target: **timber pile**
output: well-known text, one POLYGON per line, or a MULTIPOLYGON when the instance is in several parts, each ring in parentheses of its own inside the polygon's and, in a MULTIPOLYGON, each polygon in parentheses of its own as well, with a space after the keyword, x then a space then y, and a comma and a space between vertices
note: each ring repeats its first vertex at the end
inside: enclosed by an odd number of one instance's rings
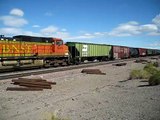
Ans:
POLYGON ((15 87, 9 87, 5 90, 16 91, 42 91, 44 89, 50 89, 53 87, 50 85, 54 85, 57 83, 55 82, 50 82, 44 79, 38 78, 40 79, 26 78, 19 78, 17 79, 12 79, 12 83, 10 84, 17 85, 19 86, 15 87))
POLYGON ((91 74, 93 74, 106 75, 106 73, 102 73, 99 69, 84 69, 80 72, 82 73, 91 74))

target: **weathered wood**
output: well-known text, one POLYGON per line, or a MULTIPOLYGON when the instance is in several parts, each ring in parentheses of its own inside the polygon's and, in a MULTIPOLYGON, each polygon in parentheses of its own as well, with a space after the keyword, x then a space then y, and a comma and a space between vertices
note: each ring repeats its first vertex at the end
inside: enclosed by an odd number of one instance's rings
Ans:
POLYGON ((51 82, 47 81, 47 83, 49 83, 53 85, 56 85, 56 82, 51 82))
POLYGON ((40 85, 30 84, 21 83, 21 84, 18 85, 21 86, 29 87, 38 88, 49 89, 53 88, 51 86, 47 85, 42 85, 44 86, 40 85))
POLYGON ((55 85, 56 83, 57 82, 53 82, 42 79, 41 78, 39 79, 35 78, 37 79, 27 78, 20 78, 16 79, 12 79, 13 84, 12 82, 11 84, 22 86, 26 88, 19 87, 21 88, 16 87, 14 88, 9 89, 11 88, 6 89, 9 90, 15 90, 24 91, 28 91, 27 87, 28 88, 30 89, 28 90, 32 90, 32 88, 39 89, 37 90, 41 89, 39 90, 43 89, 41 90, 46 89, 51 89, 52 88, 51 85, 55 85))
POLYGON ((40 88, 33 88, 29 87, 31 88, 25 87, 21 88, 23 87, 7 87, 7 89, 5 90, 10 91, 42 91, 44 89, 40 88))
POLYGON ((44 85, 56 85, 56 82, 42 81, 24 81, 14 80, 13 82, 17 84, 17 85, 21 83, 35 84, 44 85))
POLYGON ((13 83, 16 83, 17 85, 20 84, 24 84, 22 83, 27 84, 42 85, 51 85, 51 83, 45 82, 36 82, 24 81, 19 81, 17 82, 17 81, 13 83))
POLYGON ((26 78, 20 78, 16 79, 13 79, 12 82, 23 81, 31 81, 38 82, 38 81, 42 82, 42 81, 46 82, 47 80, 42 79, 38 79, 26 78))

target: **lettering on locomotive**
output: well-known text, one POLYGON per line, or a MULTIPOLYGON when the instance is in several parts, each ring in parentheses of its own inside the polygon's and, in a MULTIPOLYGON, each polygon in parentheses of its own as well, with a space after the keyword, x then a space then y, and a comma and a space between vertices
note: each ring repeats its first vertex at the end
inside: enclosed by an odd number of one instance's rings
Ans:
POLYGON ((21 45, 12 45, 14 44, 10 45, 7 44, 3 45, 2 46, 2 52, 5 53, 31 53, 31 50, 32 46, 27 44, 21 45))

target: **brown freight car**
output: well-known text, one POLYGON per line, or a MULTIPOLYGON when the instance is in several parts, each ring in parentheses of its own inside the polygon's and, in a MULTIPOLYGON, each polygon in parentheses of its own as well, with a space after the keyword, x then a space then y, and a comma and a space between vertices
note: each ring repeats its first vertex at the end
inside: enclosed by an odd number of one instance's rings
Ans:
POLYGON ((130 54, 129 53, 129 48, 128 47, 120 46, 113 46, 112 48, 113 54, 113 58, 116 59, 122 59, 129 58, 130 54))
POLYGON ((147 52, 147 49, 143 48, 138 48, 139 54, 139 56, 146 56, 147 52))

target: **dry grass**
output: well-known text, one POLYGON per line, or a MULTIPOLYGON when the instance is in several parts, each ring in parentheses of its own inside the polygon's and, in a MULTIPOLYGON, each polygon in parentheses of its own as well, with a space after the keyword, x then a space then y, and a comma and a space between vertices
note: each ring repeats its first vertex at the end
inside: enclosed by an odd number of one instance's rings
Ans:
POLYGON ((130 79, 146 79, 150 78, 151 74, 148 72, 144 70, 132 70, 130 74, 130 79))
POLYGON ((149 81, 149 85, 154 86, 155 85, 159 85, 160 83, 160 71, 150 77, 148 83, 149 81))
POLYGON ((159 72, 157 68, 155 66, 157 65, 153 63, 149 63, 142 69, 144 70, 132 70, 130 74, 130 79, 148 79, 155 74, 159 72))
POLYGON ((154 63, 150 63, 146 65, 143 69, 144 70, 132 70, 130 74, 130 79, 148 79, 148 81, 149 85, 153 86, 154 85, 159 85, 160 83, 160 71, 156 68, 157 66, 158 65, 154 63))

